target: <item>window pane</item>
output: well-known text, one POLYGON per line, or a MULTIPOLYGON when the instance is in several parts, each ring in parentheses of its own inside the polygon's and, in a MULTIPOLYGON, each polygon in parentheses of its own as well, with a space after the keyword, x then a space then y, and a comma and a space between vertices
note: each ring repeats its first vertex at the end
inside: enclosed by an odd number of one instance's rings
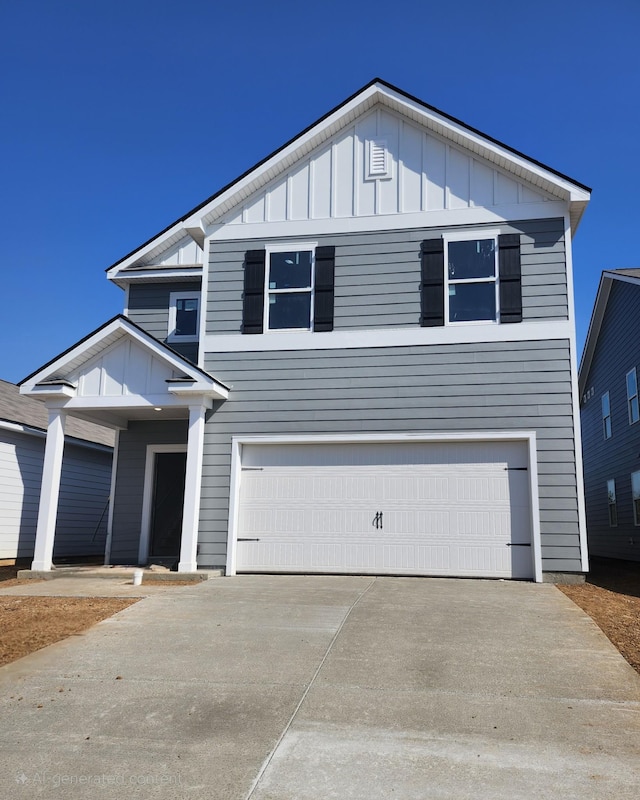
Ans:
POLYGON ((603 417, 609 416, 610 412, 609 394, 607 391, 602 397, 602 409, 603 417))
POLYGON ((198 301, 195 297, 191 299, 178 299, 176 302, 176 325, 175 334, 182 336, 193 336, 197 335, 197 321, 198 301))
POLYGON ((311 264, 312 254, 309 250, 301 252, 288 252, 270 253, 269 289, 275 289, 302 288, 311 286, 311 264))
POLYGON ((627 393, 628 399, 637 394, 637 382, 636 373, 635 369, 628 373, 626 377, 627 385, 627 393))
POLYGON ((640 413, 639 400, 637 395, 630 400, 630 421, 632 424, 636 422, 640 419, 640 413))
POLYGON ((449 322, 480 320, 496 320, 496 299, 495 294, 496 290, 494 282, 486 282, 482 283, 454 284, 449 286, 449 322))
POLYGON ((449 242, 448 247, 448 273, 450 279, 460 280, 472 278, 495 277, 495 242, 492 238, 487 240, 479 240, 456 242, 449 242))
POLYGON ((634 472, 631 476, 632 494, 634 517, 634 523, 636 526, 640 526, 640 472, 634 472))
POLYGON ((288 293, 271 295, 269 299, 269 329, 282 329, 297 328, 308 329, 310 325, 310 306, 311 296, 309 292, 303 293, 288 293))

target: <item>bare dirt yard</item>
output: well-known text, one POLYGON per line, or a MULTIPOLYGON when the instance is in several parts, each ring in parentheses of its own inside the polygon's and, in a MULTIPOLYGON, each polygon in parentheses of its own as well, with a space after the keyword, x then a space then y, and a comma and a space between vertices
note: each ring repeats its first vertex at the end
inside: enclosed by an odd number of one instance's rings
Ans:
POLYGON ((557 587, 571 599, 591 617, 631 665, 640 673, 640 562, 630 562, 592 557, 591 562, 591 570, 584 585, 562 585, 557 587))
MULTIPOLYGON (((0 596, 0 666, 71 635, 79 633, 137 601, 137 599, 109 598, 23 597, 0 596)), ((565 585, 557 587, 586 612, 598 625, 631 665, 640 673, 640 563, 593 558, 587 582, 581 585, 565 585)), ((0 589, 21 583, 16 578, 16 566, 0 566, 0 589)))
MULTIPOLYGON (((27 597, 9 596, 0 596, 0 666, 69 636, 79 633, 137 601, 138 599, 106 598, 27 597)), ((16 580, 16 566, 0 566, 0 589, 25 582, 16 580)))

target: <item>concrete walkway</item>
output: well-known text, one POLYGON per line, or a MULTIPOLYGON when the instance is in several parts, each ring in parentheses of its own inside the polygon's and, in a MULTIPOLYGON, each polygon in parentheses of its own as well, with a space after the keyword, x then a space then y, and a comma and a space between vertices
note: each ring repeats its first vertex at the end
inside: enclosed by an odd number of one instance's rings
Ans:
POLYGON ((156 593, 90 630, 0 669, 0 796, 10 798, 205 798, 209 800, 377 800, 562 798, 636 800, 640 793, 640 680, 595 625, 554 586, 503 582, 396 578, 249 576, 222 579, 156 593))

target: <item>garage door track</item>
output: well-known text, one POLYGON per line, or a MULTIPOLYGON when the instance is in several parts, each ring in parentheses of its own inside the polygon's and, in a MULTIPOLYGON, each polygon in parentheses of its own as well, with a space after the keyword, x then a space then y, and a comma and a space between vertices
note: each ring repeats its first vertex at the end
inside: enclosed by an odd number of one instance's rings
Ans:
POLYGON ((553 586, 511 582, 410 578, 246 576, 215 580, 153 595, 90 630, 1 669, 0 796, 15 798, 199 798, 233 800, 344 800, 522 798, 637 798, 640 784, 640 679, 585 614, 553 586))

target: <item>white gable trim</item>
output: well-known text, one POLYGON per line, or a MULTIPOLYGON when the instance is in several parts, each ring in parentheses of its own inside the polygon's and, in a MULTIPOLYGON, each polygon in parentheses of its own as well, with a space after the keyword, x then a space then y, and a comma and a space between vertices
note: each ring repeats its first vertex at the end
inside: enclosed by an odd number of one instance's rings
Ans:
POLYGON ((227 399, 229 392, 228 388, 166 347, 124 318, 117 317, 20 383, 20 394, 37 395, 78 408, 129 408, 157 405, 185 406, 196 395, 216 399, 227 399), (132 340, 145 350, 151 352, 152 357, 186 379, 170 383, 161 395, 146 396, 142 395, 77 397, 77 385, 66 380, 79 372, 83 366, 117 346, 124 339, 132 340))
POLYGON ((186 235, 192 236, 203 247, 200 231, 215 223, 216 219, 242 204, 248 197, 284 173, 313 150, 352 123, 376 104, 389 108, 501 169, 517 179, 531 184, 570 203, 572 224, 574 231, 590 196, 589 190, 476 131, 378 80, 369 85, 216 195, 108 270, 108 276, 113 280, 124 269, 144 259, 152 258, 186 235))

